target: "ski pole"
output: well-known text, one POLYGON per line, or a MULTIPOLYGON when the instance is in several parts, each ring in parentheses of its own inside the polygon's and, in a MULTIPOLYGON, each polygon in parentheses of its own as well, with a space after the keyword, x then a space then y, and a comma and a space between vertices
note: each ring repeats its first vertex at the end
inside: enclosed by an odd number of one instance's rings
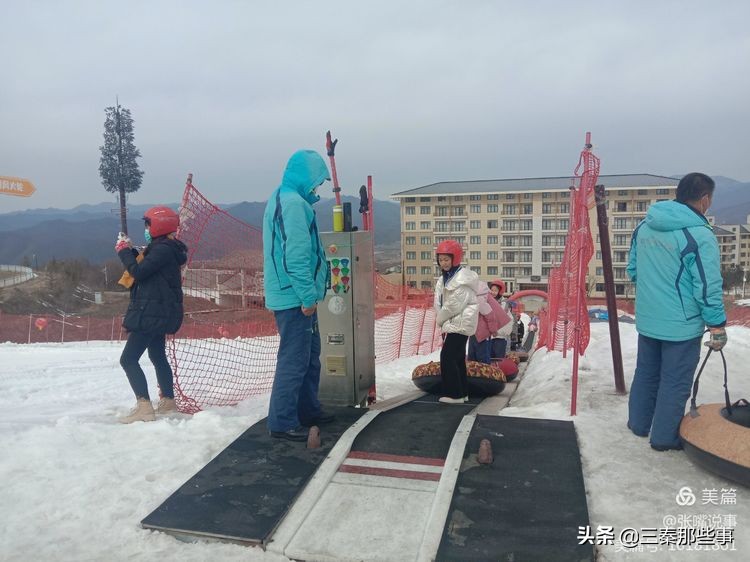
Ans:
POLYGON ((335 147, 338 141, 338 138, 332 141, 330 129, 326 134, 326 146, 327 154, 330 160, 333 183, 333 190, 336 200, 336 205, 341 205, 340 188, 338 181, 335 160, 335 147))

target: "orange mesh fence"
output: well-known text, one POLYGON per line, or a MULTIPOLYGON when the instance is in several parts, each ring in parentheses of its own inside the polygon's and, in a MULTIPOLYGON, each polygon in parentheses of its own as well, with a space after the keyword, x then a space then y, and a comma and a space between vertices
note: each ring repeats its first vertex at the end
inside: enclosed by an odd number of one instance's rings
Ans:
POLYGON ((561 351, 574 348, 582 355, 587 347, 590 339, 590 329, 587 311, 585 278, 589 263, 594 251, 593 241, 590 229, 589 209, 594 205, 594 188, 598 178, 600 165, 599 160, 591 151, 590 137, 587 133, 586 147, 581 153, 575 172, 579 187, 570 189, 571 197, 569 225, 562 263, 550 272, 548 291, 549 298, 548 313, 542 323, 547 325, 540 333, 540 345, 545 345, 548 349, 561 351), (577 176, 582 166, 582 174, 577 176))

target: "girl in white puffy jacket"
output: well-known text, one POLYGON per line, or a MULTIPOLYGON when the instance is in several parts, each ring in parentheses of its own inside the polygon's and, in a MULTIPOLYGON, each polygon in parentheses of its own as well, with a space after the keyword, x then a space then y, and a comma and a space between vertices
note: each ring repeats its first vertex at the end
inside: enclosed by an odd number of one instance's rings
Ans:
POLYGON ((435 296, 436 322, 444 336, 440 357, 442 388, 442 395, 438 401, 450 404, 463 404, 468 398, 466 363, 466 346, 468 337, 475 333, 478 321, 478 308, 476 294, 478 275, 469 269, 461 266, 462 246, 454 240, 447 240, 440 243, 437 248, 437 261, 442 273, 436 284, 435 296))

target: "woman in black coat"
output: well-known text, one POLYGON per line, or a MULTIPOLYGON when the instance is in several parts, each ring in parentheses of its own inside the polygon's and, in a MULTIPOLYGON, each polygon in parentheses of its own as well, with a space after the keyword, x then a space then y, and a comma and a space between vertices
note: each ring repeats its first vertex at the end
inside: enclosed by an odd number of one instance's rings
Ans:
POLYGON ((183 314, 183 293, 181 283, 181 266, 187 262, 187 246, 175 238, 180 219, 174 211, 166 207, 154 207, 145 212, 144 219, 146 224, 145 235, 148 245, 141 257, 127 238, 119 240, 115 248, 127 272, 133 281, 130 291, 130 301, 123 323, 129 335, 120 360, 137 400, 136 406, 129 415, 120 419, 123 424, 138 421, 153 421, 156 413, 165 413, 176 410, 173 389, 173 374, 166 356, 166 334, 174 334, 182 324, 183 314), (139 364, 139 359, 146 350, 155 370, 162 397, 155 411, 151 403, 146 378, 139 364))

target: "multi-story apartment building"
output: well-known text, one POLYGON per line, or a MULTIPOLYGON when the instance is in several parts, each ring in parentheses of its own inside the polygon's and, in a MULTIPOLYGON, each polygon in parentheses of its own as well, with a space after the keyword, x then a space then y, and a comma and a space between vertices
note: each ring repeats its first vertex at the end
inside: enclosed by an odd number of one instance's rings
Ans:
POLYGON ((745 271, 750 271, 750 214, 746 220, 746 224, 732 225, 723 224, 719 226, 713 226, 719 245, 722 268, 737 267, 745 271))
MULTIPOLYGON (((402 272, 404 283, 412 287, 433 288, 438 272, 435 257, 436 244, 446 239, 455 239, 463 245, 465 263, 485 281, 499 278, 505 281, 509 291, 546 287, 550 270, 562 260, 569 223, 571 177, 551 177, 449 182, 436 183, 393 194, 391 198, 400 201, 401 219, 402 272)), ((632 231, 644 217, 650 203, 675 198, 677 179, 649 174, 601 175, 598 182, 607 188, 607 204, 616 292, 621 297, 632 297, 634 292, 625 272, 632 231)), ((604 284, 595 207, 590 212, 590 223, 597 252, 590 265, 587 280, 590 296, 604 296, 604 284)))

